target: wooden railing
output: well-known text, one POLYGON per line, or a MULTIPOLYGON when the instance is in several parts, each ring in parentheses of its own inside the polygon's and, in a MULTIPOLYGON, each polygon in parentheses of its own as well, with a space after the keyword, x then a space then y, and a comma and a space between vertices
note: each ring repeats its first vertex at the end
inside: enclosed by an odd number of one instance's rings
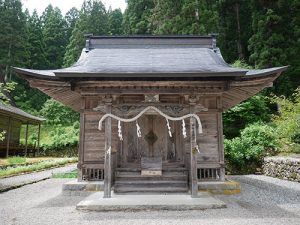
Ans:
POLYGON ((213 180, 213 181, 220 180, 220 168, 198 168, 197 171, 197 176, 198 180, 202 181, 206 181, 213 180))
POLYGON ((198 163, 197 168, 197 177, 198 181, 220 181, 222 178, 221 170, 222 170, 220 163, 198 163))
POLYGON ((95 164, 87 164, 82 167, 82 180, 91 181, 99 181, 104 180, 104 170, 103 165, 95 164))

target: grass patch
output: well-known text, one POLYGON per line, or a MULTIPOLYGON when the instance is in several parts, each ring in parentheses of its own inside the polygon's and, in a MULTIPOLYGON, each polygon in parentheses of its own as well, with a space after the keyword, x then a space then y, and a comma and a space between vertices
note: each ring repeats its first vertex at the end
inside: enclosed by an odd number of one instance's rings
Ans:
POLYGON ((77 169, 75 170, 70 172, 62 173, 58 173, 52 174, 52 178, 65 178, 74 179, 78 177, 78 174, 77 169))
POLYGON ((8 165, 23 164, 27 163, 26 162, 26 158, 18 156, 13 156, 15 157, 10 157, 7 159, 8 165))
POLYGON ((65 165, 69 163, 74 163, 78 161, 78 158, 59 158, 61 159, 56 159, 44 161, 39 162, 31 165, 14 167, 8 167, 5 169, 0 170, 0 178, 3 177, 11 176, 20 174, 25 173, 33 172, 55 167, 59 167, 65 165))
POLYGON ((23 157, 13 156, 15 157, 4 158, 0 158, 0 167, 3 166, 7 166, 21 164, 33 164, 38 163, 43 161, 47 161, 59 159, 61 158, 53 157, 31 157, 33 158, 27 157, 23 157), (25 163, 24 161, 25 159, 25 163))

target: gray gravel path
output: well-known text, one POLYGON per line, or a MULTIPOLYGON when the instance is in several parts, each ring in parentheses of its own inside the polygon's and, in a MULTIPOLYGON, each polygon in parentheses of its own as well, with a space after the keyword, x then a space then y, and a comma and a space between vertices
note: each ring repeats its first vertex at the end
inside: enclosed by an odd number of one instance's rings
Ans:
POLYGON ((278 225, 300 225, 300 192, 292 188, 283 188, 278 185, 262 183, 262 187, 253 177, 251 179, 246 176, 233 176, 232 178, 242 182, 242 193, 238 195, 226 196, 216 196, 226 203, 228 207, 224 209, 201 210, 187 211, 155 211, 133 212, 84 212, 75 210, 75 205, 85 197, 77 196, 65 196, 61 194, 62 184, 68 180, 62 179, 50 179, 29 185, 0 194, 0 224, 3 225, 55 225, 92 225, 96 224, 115 225, 119 224, 126 225, 155 225, 170 224, 174 225, 191 224, 214 224, 223 225, 227 224, 234 225, 238 224, 261 225, 267 224, 278 225))
POLYGON ((1 192, 12 189, 13 188, 19 187, 24 185, 33 183, 50 178, 52 175, 52 173, 62 173, 70 171, 76 169, 76 164, 72 164, 67 166, 66 166, 43 171, 26 174, 11 177, 7 178, 0 178, 0 192, 1 192))

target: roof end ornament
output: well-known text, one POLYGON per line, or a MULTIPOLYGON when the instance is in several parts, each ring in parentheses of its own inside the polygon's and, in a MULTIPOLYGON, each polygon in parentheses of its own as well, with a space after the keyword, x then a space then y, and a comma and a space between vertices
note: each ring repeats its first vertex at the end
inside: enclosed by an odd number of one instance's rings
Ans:
POLYGON ((208 34, 212 37, 212 49, 216 52, 218 50, 217 45, 217 39, 218 33, 212 33, 208 34))
POLYGON ((86 53, 89 52, 91 48, 89 47, 91 47, 90 40, 92 36, 93 38, 93 34, 91 33, 89 34, 85 34, 84 36, 86 39, 85 47, 85 51, 86 53))

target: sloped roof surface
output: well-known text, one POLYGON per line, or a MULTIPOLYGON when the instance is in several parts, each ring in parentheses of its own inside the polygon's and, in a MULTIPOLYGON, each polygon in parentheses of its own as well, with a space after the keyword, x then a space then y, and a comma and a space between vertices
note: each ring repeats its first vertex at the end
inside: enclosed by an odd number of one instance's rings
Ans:
POLYGON ((0 113, 3 112, 6 114, 13 115, 11 116, 15 115, 17 117, 21 117, 19 118, 25 121, 32 122, 38 123, 46 120, 43 118, 37 117, 25 112, 24 111, 20 109, 9 105, 5 105, 1 103, 0 104, 0 113))
MULTIPOLYGON (((231 76, 259 75, 260 72, 265 73, 265 71, 234 68, 228 65, 223 59, 219 50, 215 45, 215 38, 211 36, 153 36, 113 37, 96 37, 92 36, 87 39, 85 48, 84 48, 78 61, 72 66, 67 68, 54 70, 33 70, 29 69, 15 68, 17 73, 49 79, 55 79, 63 77, 164 77, 208 77, 231 76)), ((284 68, 272 68, 268 71, 273 73, 284 68)))

